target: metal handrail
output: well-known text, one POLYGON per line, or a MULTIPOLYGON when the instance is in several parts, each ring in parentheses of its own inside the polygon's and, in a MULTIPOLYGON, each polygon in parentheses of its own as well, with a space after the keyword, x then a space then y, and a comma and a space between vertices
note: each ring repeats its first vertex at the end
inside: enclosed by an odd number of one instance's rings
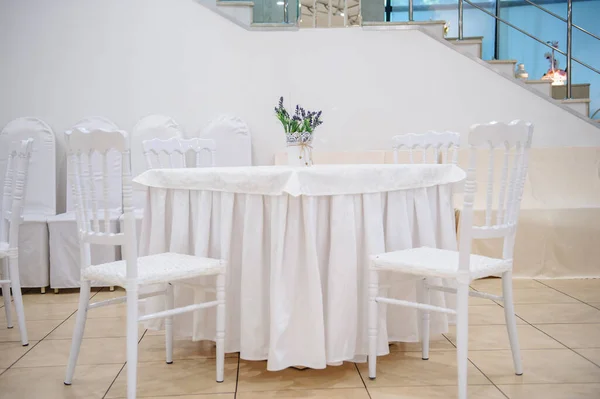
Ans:
MULTIPOLYGON (((567 51, 566 53, 552 46, 547 43, 494 14, 475 4, 469 0, 458 0, 458 39, 463 41, 463 1, 471 6, 495 18, 497 24, 501 22, 559 53, 566 56, 567 60, 567 66, 566 70, 567 76, 567 97, 572 99, 572 81, 571 77, 572 69, 572 61, 574 61, 600 75, 600 70, 599 70, 572 56, 572 28, 577 26, 572 24, 572 0, 567 0, 567 18, 566 20, 541 7, 537 7, 567 23, 567 51)), ((582 31, 589 34, 599 40, 600 38, 586 31, 582 28, 576 27, 582 31)), ((534 4, 527 0, 523 0, 529 3, 534 4)))
MULTIPOLYGON (((568 24, 568 20, 564 18, 559 15, 554 13, 547 9, 529 0, 521 0, 537 8, 558 19, 568 24)), ((600 37, 575 24, 572 24, 572 27, 595 38, 595 39, 600 40, 600 37)))

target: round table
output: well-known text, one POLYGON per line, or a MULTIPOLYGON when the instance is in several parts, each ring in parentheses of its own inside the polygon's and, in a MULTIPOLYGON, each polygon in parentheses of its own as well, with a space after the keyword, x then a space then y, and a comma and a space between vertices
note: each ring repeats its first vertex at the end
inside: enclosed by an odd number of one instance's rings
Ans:
MULTIPOLYGON (((140 240, 140 256, 169 251, 228 260, 226 297, 227 303, 226 352, 239 352, 243 360, 268 360, 268 370, 279 370, 292 366, 319 368, 349 360, 362 360, 367 352, 367 279, 369 255, 420 246, 456 249, 456 240, 452 199, 452 184, 465 178, 465 172, 454 165, 380 165, 329 165, 295 168, 285 166, 148 170, 134 181, 148 187, 140 240)), ((387 342, 393 341, 418 342, 418 323, 415 309, 393 308, 380 329, 379 354, 389 353, 387 342)), ((210 309, 174 317, 174 329, 177 335, 198 340, 214 340, 215 316, 210 309)), ((176 306, 209 299, 215 294, 206 288, 212 285, 210 281, 198 279, 176 289, 176 306)), ((415 300, 415 282, 401 278, 390 282, 390 293, 400 299, 415 300)), ((431 334, 447 332, 448 320, 444 314, 432 314, 431 334)), ((161 311, 165 305, 161 298, 149 298, 146 303, 146 312, 161 311)), ((432 293, 432 304, 444 307, 448 298, 447 294, 432 293)), ((148 322, 148 328, 162 329, 162 320, 148 322)))

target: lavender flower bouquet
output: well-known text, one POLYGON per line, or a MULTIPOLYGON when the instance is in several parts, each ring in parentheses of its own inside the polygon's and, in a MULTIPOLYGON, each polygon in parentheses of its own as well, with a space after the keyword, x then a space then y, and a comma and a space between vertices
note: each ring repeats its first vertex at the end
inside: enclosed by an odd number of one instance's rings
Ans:
POLYGON ((322 123, 321 117, 322 111, 307 111, 299 105, 296 106, 294 115, 290 116, 283 104, 284 99, 280 96, 278 106, 274 108, 277 117, 283 126, 286 134, 286 142, 289 144, 297 144, 295 143, 309 144, 312 142, 314 130, 322 123))

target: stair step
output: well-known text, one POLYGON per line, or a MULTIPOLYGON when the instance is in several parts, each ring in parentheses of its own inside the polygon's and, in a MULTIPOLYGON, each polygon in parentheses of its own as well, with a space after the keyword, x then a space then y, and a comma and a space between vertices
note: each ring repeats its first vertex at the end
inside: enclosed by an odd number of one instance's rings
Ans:
POLYGON ((444 37, 444 26, 446 23, 446 21, 407 21, 403 22, 363 22, 362 26, 370 30, 375 30, 384 29, 396 26, 420 26, 431 34, 441 39, 445 38, 444 37))
POLYGON ((492 66, 496 70, 501 73, 514 77, 514 74, 517 61, 515 60, 489 60, 485 61, 492 66))
POLYGON ((567 99, 561 100, 561 103, 587 117, 589 116, 590 99, 589 98, 587 99, 567 99))
POLYGON ((478 58, 482 58, 482 43, 483 37, 471 37, 467 38, 463 38, 461 41, 456 38, 448 38, 446 39, 454 45, 458 46, 466 52, 478 58))
POLYGON ((229 17, 238 22, 244 26, 248 26, 252 24, 253 20, 253 15, 254 1, 217 1, 216 4, 220 11, 225 14, 229 17))
POLYGON ((250 25, 250 29, 253 30, 290 30, 294 31, 300 29, 297 25, 290 23, 253 23, 251 24, 250 25))
MULTIPOLYGON (((590 98, 590 86, 589 82, 584 84, 572 84, 572 98, 577 99, 586 99, 590 98)), ((557 85, 552 87, 552 97, 555 99, 563 99, 567 98, 567 89, 566 85, 557 85)))
POLYGON ((219 0, 215 3, 219 6, 243 7, 254 7, 254 2, 252 1, 219 1, 219 0))
POLYGON ((545 95, 550 96, 551 96, 552 92, 552 87, 551 83, 553 83, 549 80, 526 80, 525 83, 530 86, 534 89, 540 92, 545 95))

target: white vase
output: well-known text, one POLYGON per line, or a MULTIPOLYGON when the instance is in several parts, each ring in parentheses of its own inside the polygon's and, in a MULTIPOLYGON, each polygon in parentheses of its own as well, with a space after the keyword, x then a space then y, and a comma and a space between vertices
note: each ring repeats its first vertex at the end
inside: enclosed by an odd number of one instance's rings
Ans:
POLYGON ((288 144, 287 149, 288 165, 296 167, 303 166, 312 166, 312 150, 311 143, 304 143, 302 144, 294 143, 292 144, 288 144))

